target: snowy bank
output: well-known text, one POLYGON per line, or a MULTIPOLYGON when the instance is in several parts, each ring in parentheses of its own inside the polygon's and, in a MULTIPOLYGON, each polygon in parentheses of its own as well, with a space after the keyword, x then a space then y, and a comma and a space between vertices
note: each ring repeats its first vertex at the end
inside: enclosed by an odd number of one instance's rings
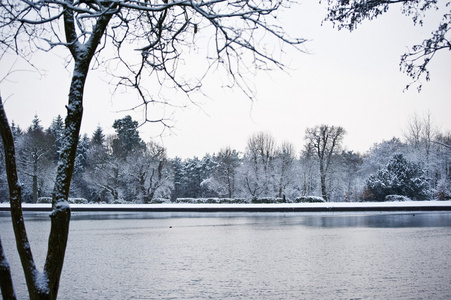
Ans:
MULTIPOLYGON (((165 212, 263 212, 322 212, 371 211, 451 211, 451 201, 408 201, 406 202, 338 202, 316 203, 288 203, 266 204, 188 204, 184 203, 164 204, 70 204, 72 211, 85 211, 90 212, 101 211, 134 212, 132 211, 165 212)), ((22 206, 24 211, 50 211, 51 207, 50 204, 23 204, 22 206)), ((9 203, 0 203, 0 211, 9 211, 9 203)))

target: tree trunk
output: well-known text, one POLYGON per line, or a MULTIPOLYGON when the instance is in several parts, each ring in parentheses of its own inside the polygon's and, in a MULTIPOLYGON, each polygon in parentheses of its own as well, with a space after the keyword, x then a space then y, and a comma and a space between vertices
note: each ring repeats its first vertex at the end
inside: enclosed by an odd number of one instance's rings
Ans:
POLYGON ((21 187, 18 179, 15 155, 15 149, 13 137, 3 106, 2 102, 0 97, 0 133, 4 144, 5 160, 5 165, 7 176, 10 197, 11 215, 17 248, 22 265, 30 297, 30 299, 46 299, 42 297, 46 292, 46 287, 38 284, 37 277, 42 278, 46 278, 36 268, 27 235, 24 222, 21 204, 22 199, 21 194, 21 187))
POLYGON ((33 176, 32 174, 33 180, 33 203, 37 203, 38 195, 38 179, 37 175, 38 169, 38 160, 36 152, 34 155, 33 153, 33 176))
POLYGON ((232 185, 230 176, 230 172, 228 172, 227 176, 227 180, 228 194, 228 198, 232 198, 232 185))
POLYGON ((1 134, 4 142, 6 166, 10 193, 11 213, 17 246, 26 278, 30 299, 56 299, 62 270, 69 229, 70 215, 70 208, 67 201, 74 164, 82 115, 82 99, 84 83, 86 78, 87 70, 83 73, 80 72, 80 66, 76 64, 69 97, 68 114, 66 118, 66 125, 63 137, 65 143, 62 145, 53 195, 51 219, 51 227, 48 245, 48 250, 43 274, 36 269, 26 233, 21 206, 21 189, 18 182, 15 161, 15 150, 11 132, 2 105, 0 109, 1 134))
POLYGON ((1 238, 0 240, 0 284, 1 292, 3 299, 8 300, 14 300, 18 298, 16 298, 13 286, 11 273, 10 269, 9 264, 6 257, 2 247, 1 238))
POLYGON ((69 230, 70 214, 70 208, 67 202, 74 165, 82 116, 82 103, 83 91, 89 65, 89 60, 80 62, 76 62, 70 90, 63 138, 64 142, 61 148, 57 172, 53 194, 51 220, 51 227, 48 245, 48 250, 43 273, 39 272, 35 265, 26 233, 21 206, 21 189, 17 175, 14 143, 11 131, 2 105, 0 100, 0 131, 4 142, 6 169, 10 191, 11 214, 17 247, 24 271, 30 299, 56 299, 63 265, 69 230))
POLYGON ((328 200, 326 184, 326 172, 324 168, 323 161, 320 161, 320 174, 321 188, 322 196, 327 203, 328 200))
MULTIPOLYGON (((35 265, 26 232, 21 205, 21 187, 18 181, 13 136, 6 117, 2 102, 0 97, 0 134, 3 140, 5 156, 5 164, 10 194, 11 215, 17 248, 24 272, 30 299, 56 299, 63 265, 69 230, 70 214, 70 208, 67 202, 74 165, 82 117, 82 111, 84 86, 89 69, 90 62, 97 48, 112 14, 105 14, 98 18, 93 30, 91 37, 85 45, 78 42, 78 36, 74 26, 75 20, 72 9, 66 8, 64 12, 64 25, 68 47, 74 59, 75 65, 70 89, 65 122, 65 128, 62 139, 63 143, 60 150, 60 155, 52 200, 51 226, 48 246, 48 250, 43 273, 39 272, 35 265)), ((7 272, 5 282, 9 280, 7 272)), ((2 288, 4 281, 2 276, 2 288)))
POLYGON ((67 201, 74 167, 83 111, 83 91, 89 67, 89 60, 87 61, 75 62, 74 70, 69 95, 68 105, 66 106, 67 114, 65 121, 65 128, 62 139, 64 142, 61 147, 56 179, 52 196, 51 230, 50 231, 48 252, 44 268, 44 272, 48 275, 48 280, 50 299, 56 299, 63 265, 69 230, 70 214, 70 207, 67 201))

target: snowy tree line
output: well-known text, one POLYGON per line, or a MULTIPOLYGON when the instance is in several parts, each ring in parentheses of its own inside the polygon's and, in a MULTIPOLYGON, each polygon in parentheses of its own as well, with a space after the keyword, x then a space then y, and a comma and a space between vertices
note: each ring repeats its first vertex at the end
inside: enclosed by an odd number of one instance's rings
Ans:
MULTIPOLYGON (((121 203, 125 202, 154 203, 164 201, 183 201, 187 198, 222 198, 226 201, 267 201, 292 202, 307 196, 318 196, 327 201, 384 201, 388 195, 401 195, 414 200, 429 199, 451 199, 451 181, 451 133, 444 134, 432 129, 429 115, 425 117, 414 116, 406 128, 404 141, 397 138, 375 144, 367 153, 362 154, 344 149, 342 143, 345 131, 341 126, 319 125, 306 129, 303 149, 298 153, 291 142, 278 143, 271 134, 264 132, 256 133, 249 137, 246 149, 242 153, 230 148, 223 148, 218 153, 185 159, 167 157, 166 149, 154 141, 144 142, 139 135, 138 123, 129 116, 116 120, 112 126, 115 130, 115 135, 107 136, 99 126, 90 137, 85 134, 79 140, 70 197, 84 198, 91 202, 121 203)), ((13 124, 12 128, 17 149, 24 200, 28 202, 37 202, 39 198, 51 196, 64 124, 60 116, 56 117, 46 130, 41 125, 36 115, 29 128, 24 130, 13 124)), ((1 171, 0 194, 4 200, 8 199, 7 183, 4 170, 1 171)))

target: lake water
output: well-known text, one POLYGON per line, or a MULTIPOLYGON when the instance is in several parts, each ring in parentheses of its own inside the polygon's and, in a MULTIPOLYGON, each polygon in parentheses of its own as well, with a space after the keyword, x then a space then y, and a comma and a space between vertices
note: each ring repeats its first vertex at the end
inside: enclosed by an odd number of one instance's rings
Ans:
MULTIPOLYGON (((65 263, 61 280, 59 299, 451 299, 451 216, 450 212, 380 213, 367 213, 151 213, 73 213, 65 263)), ((19 299, 27 299, 26 288, 15 247, 8 213, 0 212, 0 234, 13 271, 14 283, 19 299)), ((35 260, 42 267, 45 255, 49 226, 47 213, 26 213, 26 220, 35 260)))

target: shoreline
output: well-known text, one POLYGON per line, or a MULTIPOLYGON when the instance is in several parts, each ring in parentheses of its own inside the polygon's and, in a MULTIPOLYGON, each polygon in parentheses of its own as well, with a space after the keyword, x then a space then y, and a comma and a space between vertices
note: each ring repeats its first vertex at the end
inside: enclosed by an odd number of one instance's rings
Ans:
MULTIPOLYGON (((71 212, 347 212, 384 211, 388 212, 423 211, 451 211, 451 201, 408 201, 406 202, 357 202, 353 203, 345 202, 313 203, 291 203, 269 204, 182 204, 178 203, 170 204, 70 204, 71 212)), ((24 203, 22 206, 23 211, 46 212, 51 212, 51 204, 34 204, 24 203)), ((10 211, 9 203, 0 203, 0 211, 10 211)))

